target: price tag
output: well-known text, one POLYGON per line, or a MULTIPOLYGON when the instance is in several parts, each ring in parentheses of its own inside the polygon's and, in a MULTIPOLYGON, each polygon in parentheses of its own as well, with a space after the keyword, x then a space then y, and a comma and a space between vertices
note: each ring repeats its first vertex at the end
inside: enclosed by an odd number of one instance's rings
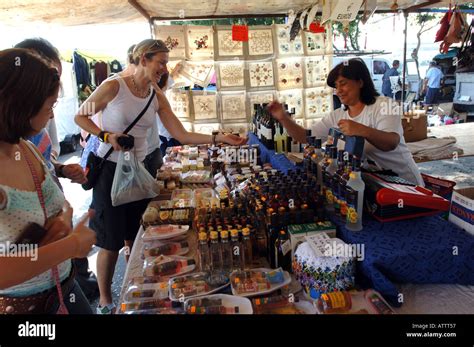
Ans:
POLYGON ((324 26, 321 26, 320 23, 316 23, 314 22, 310 24, 309 28, 310 32, 315 33, 324 33, 325 31, 325 30, 324 26))
POLYGON ((232 28, 232 40, 235 41, 247 41, 249 40, 248 35, 248 26, 244 25, 233 25, 232 28))

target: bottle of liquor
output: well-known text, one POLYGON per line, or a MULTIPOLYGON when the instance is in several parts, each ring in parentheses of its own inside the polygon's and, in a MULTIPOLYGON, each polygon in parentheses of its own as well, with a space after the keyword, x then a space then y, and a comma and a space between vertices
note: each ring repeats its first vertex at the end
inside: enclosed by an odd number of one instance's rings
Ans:
POLYGON ((344 173, 343 173, 339 183, 340 201, 340 212, 342 220, 346 221, 347 213, 347 208, 346 187, 347 183, 350 177, 350 173, 352 172, 352 155, 349 154, 348 158, 345 158, 344 163, 344 173))
POLYGON ((237 229, 232 229, 231 232, 231 238, 232 260, 232 267, 233 271, 237 270, 241 270, 243 269, 242 258, 242 245, 240 241, 239 240, 239 234, 237 229))
POLYGON ((256 238, 258 252, 258 256, 261 257, 266 258, 267 256, 267 237, 266 228, 265 215, 263 211, 263 206, 259 205, 257 207, 257 213, 256 238))
POLYGON ((199 235, 198 257, 198 259, 200 271, 205 272, 209 272, 210 270, 210 255, 209 248, 207 240, 207 234, 204 232, 200 232, 199 235))
POLYGON ((325 177, 325 171, 329 164, 330 160, 330 154, 332 145, 326 145, 323 158, 319 163, 318 172, 318 183, 320 183, 321 187, 321 191, 324 197, 324 199, 326 194, 325 177))
POLYGON ((242 244, 243 252, 242 250, 243 256, 243 265, 244 269, 251 269, 253 266, 253 262, 252 243, 250 237, 250 231, 247 227, 242 230, 242 244))
POLYGON ((325 170, 324 175, 323 184, 325 185, 326 207, 329 212, 334 212, 334 194, 332 190, 332 184, 333 178, 337 170, 337 147, 330 147, 330 155, 329 164, 325 170))
POLYGON ((214 272, 218 272, 222 271, 223 266, 222 261, 222 256, 221 249, 219 244, 218 235, 217 231, 213 231, 211 232, 210 233, 210 250, 211 266, 211 271, 214 272))
POLYGON ((315 137, 310 136, 311 132, 311 130, 307 130, 307 143, 303 151, 303 163, 304 171, 308 173, 310 172, 311 166, 311 159, 314 152, 314 143, 315 137))
POLYGON ((254 106, 252 122, 252 132, 256 135, 257 135, 257 131, 258 117, 258 113, 259 105, 257 104, 252 105, 254 106))
POLYGON ((332 184, 332 189, 334 196, 334 206, 335 214, 339 216, 340 216, 340 207, 341 197, 342 195, 339 188, 340 188, 340 181, 344 172, 344 161, 345 151, 343 150, 338 150, 337 163, 337 168, 336 172, 333 177, 332 184))
POLYGON ((361 177, 360 166, 360 159, 354 156, 353 161, 353 168, 346 186, 346 196, 348 208, 347 212, 346 223, 346 229, 353 231, 358 231, 362 230, 362 222, 363 204, 365 184, 361 177))
POLYGON ((271 268, 275 268, 276 260, 275 256, 274 247, 276 241, 278 237, 279 229, 278 216, 275 212, 270 212, 270 221, 268 229, 268 259, 271 268))
POLYGON ((321 166, 319 165, 324 158, 324 156, 322 150, 321 151, 322 142, 321 138, 316 138, 314 144, 314 151, 311 159, 312 161, 312 170, 311 170, 314 176, 317 177, 317 181, 320 186, 322 185, 322 175, 321 166))
POLYGON ((227 230, 223 230, 220 232, 221 242, 220 244, 222 257, 223 270, 228 273, 232 271, 232 249, 230 243, 229 244, 228 232, 227 230))
POLYGON ((275 268, 282 267, 286 271, 291 271, 291 246, 289 241, 287 232, 283 229, 279 231, 279 236, 275 244, 275 257, 276 259, 275 268))

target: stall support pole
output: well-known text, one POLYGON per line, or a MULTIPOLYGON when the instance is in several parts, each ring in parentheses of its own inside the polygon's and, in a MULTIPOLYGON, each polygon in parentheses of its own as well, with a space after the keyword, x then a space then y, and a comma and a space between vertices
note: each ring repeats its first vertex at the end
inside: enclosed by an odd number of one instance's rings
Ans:
POLYGON ((401 105, 400 112, 402 117, 404 113, 405 91, 406 76, 407 66, 406 68, 407 60, 407 37, 408 17, 409 13, 406 11, 404 11, 405 24, 404 29, 404 39, 403 60, 403 65, 402 80, 401 105))

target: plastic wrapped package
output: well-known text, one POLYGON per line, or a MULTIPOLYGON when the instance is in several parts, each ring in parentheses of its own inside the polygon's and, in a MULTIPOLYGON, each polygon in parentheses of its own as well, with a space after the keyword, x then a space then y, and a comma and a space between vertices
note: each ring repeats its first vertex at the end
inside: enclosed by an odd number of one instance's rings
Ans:
POLYGON ((125 294, 125 302, 130 303, 148 301, 152 299, 164 299, 168 298, 169 286, 167 281, 152 283, 135 284, 132 280, 127 287, 125 294))
POLYGON ((288 272, 284 271, 280 268, 277 269, 255 269, 247 271, 235 271, 230 276, 233 294, 241 296, 251 296, 267 294, 291 284, 291 277, 288 272))
POLYGON ((186 300, 184 304, 184 309, 187 314, 252 314, 253 310, 251 302, 247 298, 223 294, 215 294, 213 295, 205 296, 186 300))
POLYGON ((214 283, 210 278, 210 274, 203 272, 195 274, 175 277, 169 280, 170 296, 170 300, 176 301, 210 294, 225 288, 230 283, 228 276, 224 276, 219 283, 214 283))
POLYGON ((186 234, 190 227, 186 225, 177 225, 167 224, 165 225, 148 226, 142 236, 143 241, 145 242, 168 239, 184 234, 186 234))
POLYGON ((164 314, 166 313, 171 314, 175 314, 180 312, 180 304, 171 301, 167 299, 153 299, 140 302, 134 302, 122 303, 121 308, 121 312, 127 314, 164 314))
POLYGON ((143 268, 143 272, 144 276, 161 276, 168 277, 177 276, 194 270, 196 266, 195 260, 191 258, 179 256, 159 256, 157 257, 152 257, 146 258, 144 264, 143 268))
POLYGON ((142 258, 153 257, 164 255, 168 256, 171 255, 183 255, 189 252, 189 245, 187 241, 177 242, 171 242, 153 241, 151 242, 147 242, 143 244, 142 251, 142 258))
MULTIPOLYGON (((194 169, 194 170, 187 172, 183 172, 180 177, 180 181, 183 183, 209 183, 211 180, 211 172, 207 170, 198 170, 194 169)), ((197 165, 196 163, 196 167, 197 169, 197 165)))

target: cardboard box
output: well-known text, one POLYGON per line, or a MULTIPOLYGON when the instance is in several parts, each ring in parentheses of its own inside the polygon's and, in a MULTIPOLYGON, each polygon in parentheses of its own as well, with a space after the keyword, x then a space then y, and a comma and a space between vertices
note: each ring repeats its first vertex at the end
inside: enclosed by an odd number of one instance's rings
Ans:
POLYGON ((427 138, 427 128, 428 126, 426 113, 422 110, 417 110, 413 111, 410 111, 410 113, 405 113, 404 117, 402 117, 402 125, 404 133, 405 142, 414 142, 423 140, 427 138))
POLYGON ((306 241, 305 236, 316 235, 316 234, 325 233, 331 238, 336 238, 336 226, 328 221, 326 222, 322 222, 305 224, 293 225, 289 225, 288 228, 290 238, 291 246, 291 255, 293 260, 296 247, 300 244, 306 241))
POLYGON ((451 205, 449 216, 449 221, 455 224, 461 228, 474 235, 474 187, 467 187, 469 188, 458 189, 454 191, 452 196, 451 205))

